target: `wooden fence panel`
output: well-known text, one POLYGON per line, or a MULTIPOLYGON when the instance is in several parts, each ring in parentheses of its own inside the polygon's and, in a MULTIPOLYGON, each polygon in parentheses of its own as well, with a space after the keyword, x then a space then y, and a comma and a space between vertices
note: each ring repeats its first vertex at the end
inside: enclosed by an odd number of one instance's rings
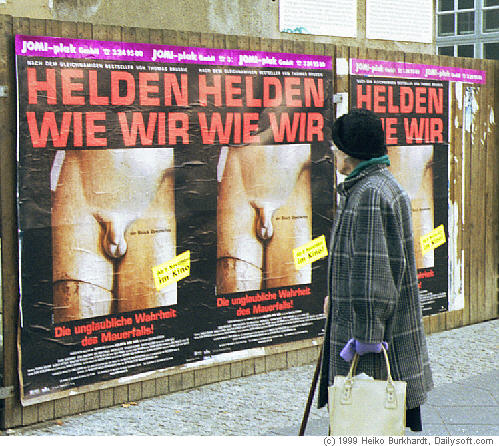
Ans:
MULTIPOLYGON (((473 127, 473 155, 478 165, 478 175, 475 184, 475 189, 470 192, 473 198, 473 202, 476 207, 474 214, 476 220, 476 224, 472 234, 473 240, 473 249, 478 254, 475 262, 473 262, 476 269, 477 292, 472 297, 471 302, 475 304, 472 307, 473 314, 471 323, 480 322, 485 314, 486 289, 485 266, 486 248, 485 244, 486 240, 485 234, 487 225, 485 204, 486 198, 486 122, 485 117, 488 106, 487 96, 488 92, 487 85, 482 85, 477 90, 477 101, 478 109, 475 113, 477 122, 473 127)), ((480 70, 484 68, 482 61, 478 59, 474 59, 472 65, 473 69, 480 70)))
MULTIPOLYGON (((473 323, 476 318, 479 297, 482 281, 480 277, 480 270, 483 247, 476 243, 476 236, 480 231, 480 225, 483 218, 482 206, 479 204, 483 202, 483 194, 479 192, 482 186, 481 181, 482 171, 481 158, 481 151, 477 140, 479 123, 479 114, 474 109, 475 107, 474 102, 479 96, 479 87, 467 85, 465 95, 465 102, 464 106, 473 109, 469 135, 469 166, 466 170, 469 176, 468 181, 468 188, 466 192, 467 208, 467 222, 465 226, 468 237, 469 283, 470 284, 468 322, 473 323)), ((469 68, 473 68, 473 60, 466 61, 469 68)))
MULTIPOLYGON (((449 176, 450 180, 449 195, 450 207, 449 211, 453 213, 453 219, 454 227, 449 229, 449 236, 452 229, 455 238, 456 262, 453 274, 457 274, 460 279, 458 284, 456 278, 452 278, 454 286, 460 287, 453 292, 463 295, 464 291, 462 282, 464 278, 463 251, 463 189, 464 174, 463 169, 463 114, 462 103, 463 99, 462 90, 462 83, 459 88, 457 83, 451 83, 450 96, 450 121, 449 138, 450 150, 449 176)), ((463 325, 463 309, 459 310, 447 312, 446 317, 446 330, 450 329, 463 325)), ((456 59, 451 57, 441 56, 442 65, 456 67, 456 59)))
POLYGON ((497 314, 499 301, 496 296, 496 289, 499 285, 499 155, 497 133, 497 105, 490 98, 498 100, 497 77, 498 73, 497 69, 499 61, 494 64, 483 64, 482 69, 487 69, 487 74, 489 81, 486 86, 483 105, 487 104, 483 117, 484 121, 483 125, 484 145, 485 154, 484 158, 485 168, 485 209, 484 222, 485 226, 484 243, 485 247, 484 254, 485 297, 483 311, 483 316, 497 314), (496 228, 495 234, 492 228, 496 228))
POLYGON ((8 387, 12 386, 15 390, 13 397, 5 400, 4 405, 4 419, 0 421, 4 427, 22 424, 22 412, 19 403, 17 372, 17 357, 18 293, 18 264, 16 205, 16 149, 15 140, 16 118, 16 99, 14 64, 13 31, 13 22, 17 25, 18 29, 29 30, 29 21, 25 19, 13 19, 7 16, 0 16, 0 84, 8 87, 8 96, 0 98, 2 112, 0 116, 0 186, 2 229, 2 257, 1 261, 2 275, 3 323, 3 365, 4 371, 3 386, 8 387))

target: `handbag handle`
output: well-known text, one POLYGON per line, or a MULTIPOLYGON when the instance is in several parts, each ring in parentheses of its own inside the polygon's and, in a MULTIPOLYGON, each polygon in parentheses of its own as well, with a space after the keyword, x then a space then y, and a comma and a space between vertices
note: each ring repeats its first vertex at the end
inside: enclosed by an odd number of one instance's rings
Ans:
MULTIPOLYGON (((391 369, 387 353, 385 348, 382 344, 382 351, 384 355, 387 372, 387 381, 389 382, 393 382, 391 374, 391 369)), ((354 375, 358 362, 360 356, 356 353, 355 353, 347 378, 351 379, 354 375)))
MULTIPOLYGON (((382 351, 384 355, 387 372, 387 382, 386 389, 387 397, 385 403, 386 408, 392 409, 397 407, 397 400, 395 394, 395 389, 392 378, 390 365, 388 357, 386 350, 384 346, 382 346, 382 351)), ((355 353, 349 372, 345 380, 344 390, 341 402, 343 404, 351 404, 352 392, 353 380, 353 376, 356 370, 358 362, 360 356, 356 353, 355 353)))

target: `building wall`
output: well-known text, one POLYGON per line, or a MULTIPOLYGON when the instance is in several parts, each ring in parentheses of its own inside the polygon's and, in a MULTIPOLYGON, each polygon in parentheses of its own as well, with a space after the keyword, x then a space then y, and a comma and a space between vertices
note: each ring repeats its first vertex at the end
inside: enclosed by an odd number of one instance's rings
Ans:
POLYGON ((341 38, 330 36, 320 36, 284 33, 279 32, 279 0, 148 0, 146 8, 143 1, 131 0, 0 0, 0 14, 33 18, 85 22, 102 25, 112 25, 193 32, 202 32, 259 37, 274 39, 285 39, 354 46, 368 48, 429 54, 434 54, 434 45, 410 42, 399 42, 384 40, 365 40, 366 8, 366 0, 357 0, 357 38, 341 38))

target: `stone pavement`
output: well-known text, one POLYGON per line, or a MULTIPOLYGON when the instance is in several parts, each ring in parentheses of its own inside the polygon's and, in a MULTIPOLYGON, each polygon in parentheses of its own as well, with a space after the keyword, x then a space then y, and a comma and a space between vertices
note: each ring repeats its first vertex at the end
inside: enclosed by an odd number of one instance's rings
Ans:
MULTIPOLYGON (((441 385, 435 388, 430 394, 427 403, 422 406, 423 432, 412 432, 408 429, 406 435, 451 436, 499 436, 499 368, 490 372, 474 376, 460 382, 441 385)), ((322 419, 312 421, 307 424, 306 435, 323 436, 328 427, 327 412, 322 419)), ((297 435, 298 426, 294 426, 284 429, 277 429, 269 433, 269 435, 297 435)))
MULTIPOLYGON (((132 435, 166 436, 181 435, 243 436, 247 435, 286 436, 297 436, 314 371, 316 365, 307 365, 208 385, 198 388, 140 401, 135 404, 126 404, 32 426, 0 432, 0 435, 24 436, 59 435, 109 435, 113 436, 132 435)), ((430 393, 428 402, 422 407, 423 429, 422 435, 499 435, 499 319, 427 336, 428 346, 436 388, 430 393)), ((315 400, 307 426, 306 435, 324 436, 327 432, 328 416, 326 409, 317 409, 315 400)), ((415 435, 408 430, 407 435, 415 435)))

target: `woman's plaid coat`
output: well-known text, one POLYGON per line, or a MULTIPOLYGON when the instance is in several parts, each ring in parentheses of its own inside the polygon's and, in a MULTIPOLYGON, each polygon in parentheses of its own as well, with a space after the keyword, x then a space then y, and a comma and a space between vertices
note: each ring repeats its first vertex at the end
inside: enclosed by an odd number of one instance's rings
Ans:
MULTIPOLYGON (((386 341, 393 379, 407 381, 407 409, 414 408, 425 402, 427 393, 433 386, 422 320, 421 306, 419 300, 411 216, 411 206, 409 198, 385 165, 377 164, 366 167, 356 176, 347 180, 337 187, 341 197, 331 236, 328 273, 329 309, 325 332, 319 392, 319 408, 327 404, 327 387, 332 384, 334 375, 347 375, 350 365, 338 355, 350 337, 366 343, 386 341)), ((383 354, 365 354, 360 359, 357 370, 379 379, 386 378, 383 354)))

